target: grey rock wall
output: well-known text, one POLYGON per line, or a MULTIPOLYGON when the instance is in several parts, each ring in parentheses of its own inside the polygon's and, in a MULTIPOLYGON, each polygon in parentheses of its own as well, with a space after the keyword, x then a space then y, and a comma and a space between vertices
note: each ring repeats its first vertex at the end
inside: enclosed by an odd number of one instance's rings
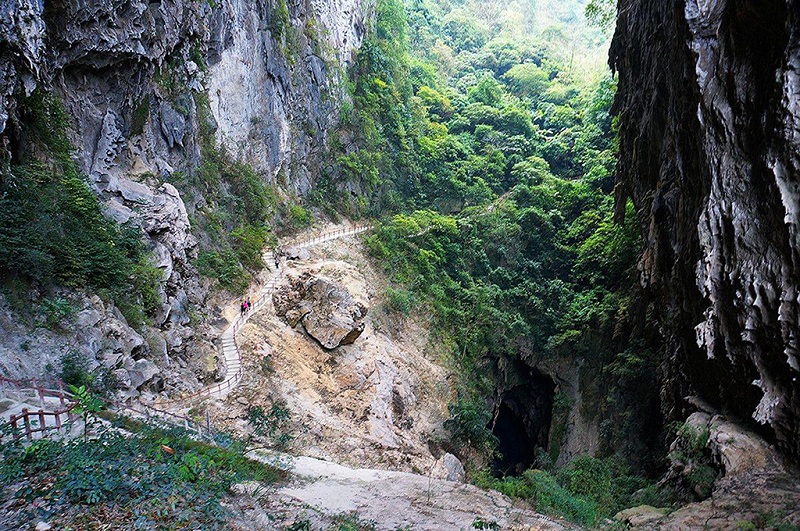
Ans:
POLYGON ((184 0, 143 1, 95 0, 43 2, 27 0, 0 0, 0 158, 14 157, 14 144, 20 140, 14 113, 23 96, 38 88, 58 95, 72 119, 70 137, 76 149, 76 157, 111 218, 140 225, 163 273, 161 291, 163 304, 155 323, 159 339, 142 344, 146 355, 162 360, 177 356, 185 368, 195 362, 197 378, 215 378, 197 358, 211 350, 209 329, 190 322, 189 314, 205 311, 209 288, 193 266, 198 244, 189 219, 198 207, 197 197, 183 197, 173 185, 177 172, 191 173, 200 161, 200 130, 210 129, 218 145, 290 194, 306 194, 324 165, 330 131, 338 124, 338 108, 346 94, 343 82, 346 70, 363 38, 372 13, 371 3, 355 0, 234 0, 212 3, 184 0), (289 27, 280 26, 276 15, 284 5, 289 12, 289 27), (207 100, 211 117, 199 111, 207 100), (162 353, 151 352, 154 343, 162 353))
POLYGON ((674 3, 655 0, 620 0, 619 19, 609 61, 620 77, 615 109, 620 118, 620 159, 617 189, 619 207, 628 196, 634 201, 646 245, 640 263, 641 281, 665 340, 661 394, 668 419, 682 420, 692 409, 683 398, 694 393, 740 421, 753 423, 789 457, 800 460, 800 368, 798 364, 800 253, 799 227, 800 193, 800 2, 793 0, 682 0, 674 3))

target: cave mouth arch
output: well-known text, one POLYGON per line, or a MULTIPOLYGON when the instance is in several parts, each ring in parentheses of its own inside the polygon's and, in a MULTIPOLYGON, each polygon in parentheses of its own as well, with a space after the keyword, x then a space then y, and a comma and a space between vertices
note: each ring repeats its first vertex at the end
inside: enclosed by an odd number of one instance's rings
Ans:
POLYGON ((525 383, 518 385, 503 392, 494 418, 488 427, 498 441, 498 448, 489 466, 496 477, 518 476, 535 465, 538 451, 547 449, 555 389, 555 384, 551 378, 531 368, 525 383))

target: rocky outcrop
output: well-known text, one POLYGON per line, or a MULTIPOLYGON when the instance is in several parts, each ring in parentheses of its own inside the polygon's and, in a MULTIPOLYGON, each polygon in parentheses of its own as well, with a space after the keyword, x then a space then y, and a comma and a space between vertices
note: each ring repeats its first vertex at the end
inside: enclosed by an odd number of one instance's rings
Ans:
POLYGON ((338 107, 346 96, 343 84, 344 73, 365 35, 372 13, 372 2, 319 0, 288 2, 281 0, 237 0, 229 2, 91 0, 79 3, 31 2, 27 0, 0 0, 0 163, 16 157, 25 140, 17 109, 36 88, 60 97, 70 118, 69 134, 78 161, 111 218, 140 227, 163 275, 160 284, 161 303, 148 344, 157 346, 151 360, 170 370, 172 382, 213 377, 216 370, 203 368, 208 360, 197 359, 210 351, 208 339, 214 331, 195 320, 190 329, 190 314, 208 322, 208 282, 202 282, 194 265, 199 241, 210 239, 190 224, 210 206, 190 182, 201 161, 201 145, 215 144, 239 160, 250 164, 264 179, 295 195, 307 192, 325 162, 329 132, 338 125, 338 107))
POLYGON ((283 318, 290 326, 294 327, 301 323, 306 332, 320 343, 327 350, 354 343, 364 330, 367 307, 361 302, 356 300, 346 287, 332 279, 305 270, 298 275, 287 275, 286 279, 276 287, 273 297, 276 313, 283 318))
MULTIPOLYGON (((235 524, 258 531, 299 527, 299 521, 314 529, 338 528, 342 514, 358 515, 360 522, 370 522, 361 526, 383 531, 410 529, 421 531, 444 531, 474 529, 499 529, 516 531, 578 529, 562 520, 545 517, 493 490, 484 491, 472 485, 440 480, 426 475, 366 468, 352 468, 331 462, 305 457, 293 457, 282 455, 266 455, 254 452, 255 458, 289 471, 291 478, 260 503, 249 503, 244 516, 235 524)), ((234 492, 255 494, 257 486, 251 485, 235 485, 234 492)))
POLYGON ((779 456, 761 437, 720 415, 701 412, 696 412, 688 418, 686 424, 701 433, 708 433, 708 440, 706 445, 710 450, 713 458, 725 476, 731 478, 749 473, 768 470, 776 473, 784 471, 779 456))
POLYGON ((72 308, 71 315, 65 316, 56 322, 46 322, 44 312, 36 311, 31 314, 32 322, 22 322, 17 312, 12 312, 4 298, 0 296, 0 373, 16 379, 25 379, 32 376, 51 378, 60 377, 64 363, 71 363, 73 372, 77 369, 94 374, 110 392, 118 391, 125 396, 137 396, 142 392, 159 391, 163 386, 164 380, 160 367, 144 356, 154 356, 151 347, 142 335, 130 327, 117 308, 103 303, 98 297, 61 299, 72 308))
POLYGON ((435 464, 431 473, 431 477, 438 479, 454 482, 465 482, 465 470, 460 460, 454 455, 446 452, 435 464))
POLYGON ((428 476, 437 460, 446 450, 443 422, 448 416, 447 405, 453 396, 452 383, 455 379, 440 363, 447 347, 436 340, 426 321, 413 319, 383 310, 384 276, 367 257, 363 244, 355 238, 345 238, 333 242, 310 246, 307 260, 289 260, 283 274, 295 279, 306 272, 329 279, 346 288, 354 299, 370 309, 364 318, 365 328, 355 343, 328 350, 306 333, 300 333, 268 306, 253 315, 236 336, 244 367, 252 367, 242 384, 233 391, 225 404, 209 404, 209 413, 215 425, 235 433, 247 434, 246 407, 258 405, 268 411, 276 402, 291 413, 291 432, 297 435, 291 443, 294 451, 354 466, 410 471, 428 476))
POLYGON ((207 85, 211 109, 218 126, 216 137, 238 158, 251 164, 255 169, 281 181, 282 185, 304 194, 313 183, 313 175, 323 162, 319 157, 325 153, 328 131, 334 129, 338 121, 338 106, 343 96, 341 84, 345 70, 353 60, 353 53, 365 36, 370 7, 359 0, 296 2, 279 1, 263 6, 252 0, 237 0, 225 4, 211 19, 210 65, 207 85), (282 21, 281 6, 288 9, 288 20, 282 21))
POLYGON ((800 492, 794 472, 786 467, 779 453, 760 436, 712 410, 708 405, 691 396, 689 401, 702 410, 691 415, 684 424, 670 449, 671 468, 661 484, 684 481, 684 484, 713 479, 713 489, 699 497, 704 500, 688 504, 675 511, 647 506, 634 507, 620 512, 614 517, 635 529, 738 529, 793 528, 800 524, 800 492), (704 462, 715 469, 701 470, 704 462))
POLYGON ((618 25, 610 54, 611 66, 620 74, 615 110, 620 120, 620 155, 617 201, 622 212, 627 198, 632 198, 642 227, 645 248, 640 262, 641 282, 665 340, 661 395, 668 421, 684 419, 694 409, 682 397, 696 394, 732 418, 757 420, 764 435, 795 461, 800 460, 800 368, 798 361, 800 258, 800 105, 800 3, 796 0, 771 0, 759 3, 730 0, 664 2, 657 0, 620 0, 618 25))

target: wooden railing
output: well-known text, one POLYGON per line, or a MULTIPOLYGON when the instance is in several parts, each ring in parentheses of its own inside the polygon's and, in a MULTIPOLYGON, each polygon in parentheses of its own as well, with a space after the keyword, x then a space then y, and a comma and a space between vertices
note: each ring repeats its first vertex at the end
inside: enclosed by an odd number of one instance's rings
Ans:
MULTIPOLYGON (((64 384, 60 380, 34 379, 23 381, 15 380, 0 376, 0 392, 6 396, 16 393, 19 403, 29 398, 38 399, 42 408, 35 412, 23 407, 21 414, 10 416, 8 423, 12 426, 15 440, 24 437, 31 440, 50 431, 60 432, 78 417, 72 411, 78 404, 74 402, 72 394, 64 390, 64 384), (44 410, 46 398, 54 398, 59 400, 59 407, 53 411, 44 410), (52 424, 46 421, 52 417, 52 424)), ((229 390, 237 386, 243 377, 243 366, 240 358, 238 370, 230 377, 219 383, 204 388, 188 396, 179 399, 159 402, 155 404, 146 404, 140 401, 133 404, 115 403, 118 409, 125 410, 148 419, 159 418, 171 424, 181 426, 188 431, 196 433, 199 437, 213 439, 213 430, 207 414, 205 426, 186 416, 170 412, 162 406, 183 404, 229 390)), ((232 337, 237 353, 236 334, 253 314, 266 304, 283 271, 279 268, 279 274, 268 281, 260 290, 260 295, 249 312, 238 316, 231 327, 232 337)), ((369 224, 323 233, 313 238, 285 246, 290 249, 306 247, 348 235, 361 233, 373 227, 369 224)))
POLYGON ((13 430, 13 436, 15 440, 25 437, 29 440, 35 439, 34 435, 47 432, 54 431, 59 433, 66 429, 77 417, 71 410, 78 404, 72 404, 68 407, 52 411, 45 411, 41 409, 37 411, 31 411, 23 407, 21 414, 10 416, 9 423, 13 430), (53 416, 53 423, 48 425, 47 419, 53 416))
POLYGON ((51 431, 62 432, 77 417, 72 411, 77 405, 73 399, 73 395, 65 390, 62 382, 58 380, 15 380, 0 376, 0 391, 5 396, 10 397, 15 393, 18 401, 24 403, 28 398, 38 399, 41 406, 40 410, 32 411, 24 407, 19 415, 10 415, 8 423, 12 427, 14 440, 24 437, 29 440, 40 437, 46 432, 51 431), (45 398, 56 398, 59 402, 59 407, 52 411, 45 410, 46 405, 45 398), (48 418, 52 418, 52 422, 48 423, 48 418))

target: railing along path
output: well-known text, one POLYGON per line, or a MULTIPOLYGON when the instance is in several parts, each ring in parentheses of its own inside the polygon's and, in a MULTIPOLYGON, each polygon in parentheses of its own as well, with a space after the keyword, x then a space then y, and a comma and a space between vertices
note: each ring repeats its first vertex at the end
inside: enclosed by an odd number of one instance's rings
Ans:
POLYGON ((0 394, 9 398, 15 395, 18 402, 25 403, 31 399, 39 401, 40 409, 33 411, 23 407, 20 413, 10 415, 8 422, 12 427, 14 440, 24 437, 28 440, 43 437, 46 432, 53 431, 60 433, 78 416, 71 412, 76 406, 72 394, 64 390, 62 381, 56 380, 13 380, 0 375, 0 394), (48 398, 58 400, 59 406, 51 411, 43 408, 54 405, 45 403, 48 398))
MULTIPOLYGON (((212 398, 223 398, 240 383, 244 373, 236 337, 237 333, 247 321, 267 304, 271 295, 284 272, 284 262, 279 262, 276 272, 258 292, 258 297, 248 312, 239 315, 220 335, 222 353, 225 361, 226 369, 226 376, 223 381, 203 388, 198 391, 187 396, 172 400, 158 401, 153 405, 141 403, 144 407, 157 409, 186 405, 199 399, 212 398)), ((312 238, 289 244, 283 247, 288 251, 306 248, 337 239, 365 232, 373 228, 373 224, 364 224, 349 228, 338 229, 334 231, 324 232, 312 238)), ((268 264, 274 260, 273 254, 269 252, 264 254, 264 260, 268 264)))
MULTIPOLYGON (((140 402, 114 405, 118 408, 146 418, 156 417, 196 433, 201 437, 213 438, 212 428, 207 415, 204 426, 190 417, 170 411, 166 408, 185 405, 196 400, 210 397, 223 398, 238 385, 244 374, 241 358, 236 340, 236 334, 252 316, 265 306, 284 270, 284 262, 279 262, 276 272, 259 290, 259 295, 249 311, 239 315, 220 335, 222 352, 226 367, 226 376, 223 381, 206 387, 188 396, 177 399, 147 404, 140 402)), ((14 380, 0 376, 0 393, 6 396, 16 394, 18 402, 24 402, 27 398, 38 399, 42 407, 37 412, 22 408, 21 414, 9 416, 9 423, 13 427, 15 439, 25 437, 30 440, 44 436, 45 432, 52 431, 61 432, 78 416, 71 412, 77 405, 72 394, 63 389, 63 382, 56 380, 32 380, 28 382, 14 380), (46 398, 58 399, 59 407, 52 411, 45 411, 46 398)), ((286 246, 286 250, 301 249, 370 230, 374 225, 367 224, 326 232, 312 238, 286 246)), ((275 259, 270 251, 263 256, 267 264, 275 259)))

